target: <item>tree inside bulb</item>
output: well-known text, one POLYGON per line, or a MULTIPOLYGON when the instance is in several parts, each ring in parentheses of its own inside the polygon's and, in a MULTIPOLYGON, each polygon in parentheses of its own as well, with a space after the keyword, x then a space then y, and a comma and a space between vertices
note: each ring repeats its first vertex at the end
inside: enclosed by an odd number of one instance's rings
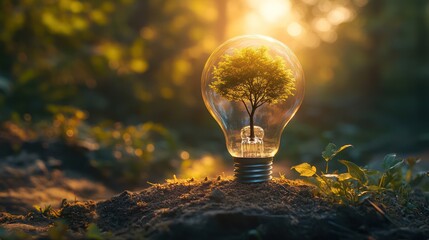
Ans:
POLYGON ((217 48, 208 59, 203 71, 201 88, 204 101, 209 111, 218 123, 225 136, 226 146, 234 161, 234 172, 237 180, 246 183, 262 182, 271 179, 273 158, 279 149, 282 132, 287 123, 291 120, 301 104, 304 94, 304 75, 299 61, 290 49, 282 43, 269 37, 257 35, 248 35, 231 39, 217 48))

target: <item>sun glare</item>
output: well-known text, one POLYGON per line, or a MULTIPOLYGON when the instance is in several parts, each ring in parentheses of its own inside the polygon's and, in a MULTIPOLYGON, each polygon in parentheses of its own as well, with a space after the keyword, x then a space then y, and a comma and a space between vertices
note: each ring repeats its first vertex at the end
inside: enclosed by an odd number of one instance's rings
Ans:
POLYGON ((256 10, 257 10, 258 13, 263 19, 264 20, 269 23, 274 23, 281 20, 285 18, 290 14, 291 6, 289 0, 267 0, 263 1, 257 0, 249 0, 248 2, 251 7, 256 10))
POLYGON ((272 0, 268 1, 262 1, 263 3, 261 6, 260 10, 260 14, 269 22, 275 22, 279 20, 284 16, 288 15, 289 14, 290 8, 290 3, 289 1, 281 0, 272 0))
MULTIPOLYGON (((277 36, 279 39, 287 42, 295 48, 307 47, 314 48, 319 46, 321 42, 334 43, 338 37, 336 31, 338 26, 355 18, 356 12, 345 3, 335 2, 328 0, 299 0, 303 2, 299 4, 290 0, 245 0, 245 7, 240 4, 231 4, 231 14, 242 11, 240 17, 230 22, 227 35, 234 36, 241 34, 261 34, 273 36, 277 36), (306 16, 311 13, 311 17, 306 16)), ((369 0, 354 0, 363 5, 369 0)))

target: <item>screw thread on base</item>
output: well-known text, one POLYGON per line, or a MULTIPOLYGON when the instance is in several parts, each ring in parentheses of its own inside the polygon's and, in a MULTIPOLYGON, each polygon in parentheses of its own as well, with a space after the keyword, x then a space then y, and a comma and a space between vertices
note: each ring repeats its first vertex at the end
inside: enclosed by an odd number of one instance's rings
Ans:
POLYGON ((272 167, 273 157, 261 158, 240 158, 234 157, 234 175, 237 181, 243 183, 257 183, 264 182, 268 181, 272 179, 272 167))

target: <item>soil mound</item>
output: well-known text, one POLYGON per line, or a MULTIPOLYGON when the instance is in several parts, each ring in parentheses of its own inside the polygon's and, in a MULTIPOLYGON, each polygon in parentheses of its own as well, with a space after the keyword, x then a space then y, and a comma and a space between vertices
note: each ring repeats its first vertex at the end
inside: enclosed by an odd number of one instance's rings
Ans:
POLYGON ((339 205, 325 200, 314 195, 314 189, 302 182, 277 178, 267 183, 255 184, 241 184, 229 178, 210 180, 185 180, 169 181, 164 184, 156 184, 140 192, 132 192, 126 191, 107 200, 99 201, 63 201, 60 208, 52 213, 33 212, 25 216, 5 213, 0 214, 0 225, 9 232, 18 229, 42 237, 51 236, 53 227, 58 230, 58 221, 62 220, 65 229, 64 234, 73 238, 88 238, 89 234, 98 234, 104 238, 121 239, 135 239, 141 237, 147 239, 427 239, 429 235, 429 209, 428 201, 420 191, 413 191, 406 206, 398 204, 394 195, 387 193, 375 199, 356 206, 339 205))

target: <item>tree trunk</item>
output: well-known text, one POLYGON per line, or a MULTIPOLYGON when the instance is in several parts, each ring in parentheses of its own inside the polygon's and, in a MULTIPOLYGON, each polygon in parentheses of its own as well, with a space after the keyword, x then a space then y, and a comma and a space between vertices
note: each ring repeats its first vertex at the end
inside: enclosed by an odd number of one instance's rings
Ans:
POLYGON ((255 136, 254 131, 254 114, 256 109, 253 106, 252 109, 250 116, 249 114, 250 120, 250 140, 254 140, 255 136))

